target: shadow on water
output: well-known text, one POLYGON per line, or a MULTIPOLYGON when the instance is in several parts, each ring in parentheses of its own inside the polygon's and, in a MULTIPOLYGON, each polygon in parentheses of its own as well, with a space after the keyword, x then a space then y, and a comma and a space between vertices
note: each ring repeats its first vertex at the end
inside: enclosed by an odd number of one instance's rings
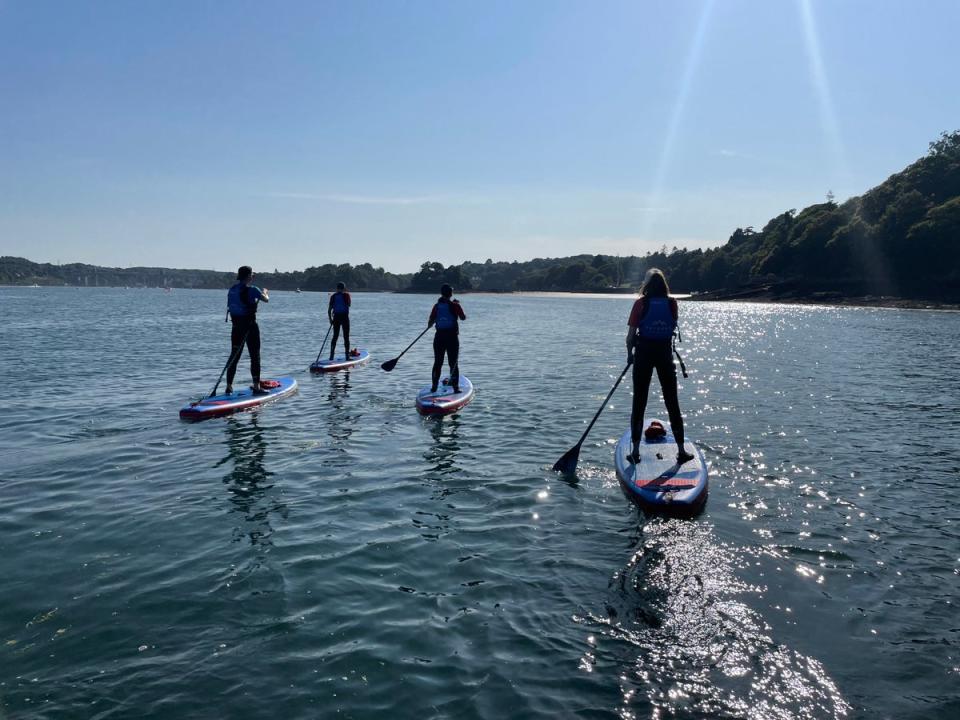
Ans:
POLYGON ((222 479, 228 490, 232 508, 243 516, 243 525, 234 529, 234 540, 239 541, 248 538, 252 546, 270 546, 273 529, 270 523, 270 516, 277 513, 286 518, 287 510, 286 505, 275 497, 275 486, 271 481, 273 473, 266 469, 265 462, 268 445, 255 413, 239 418, 234 416, 226 420, 226 437, 227 455, 217 463, 215 467, 231 466, 222 479))
MULTIPOLYGON (((654 717, 846 718, 852 709, 820 663, 776 642, 765 620, 742 600, 745 595, 760 595, 765 588, 748 585, 738 578, 735 566, 736 551, 717 542, 709 523, 657 518, 640 525, 628 540, 632 555, 627 565, 615 573, 609 584, 604 618, 597 616, 582 619, 587 625, 595 625, 597 632, 614 640, 617 665, 626 669, 619 675, 625 707, 651 705, 655 710, 654 717)), ((586 655, 581 664, 592 665, 594 656, 586 655)))

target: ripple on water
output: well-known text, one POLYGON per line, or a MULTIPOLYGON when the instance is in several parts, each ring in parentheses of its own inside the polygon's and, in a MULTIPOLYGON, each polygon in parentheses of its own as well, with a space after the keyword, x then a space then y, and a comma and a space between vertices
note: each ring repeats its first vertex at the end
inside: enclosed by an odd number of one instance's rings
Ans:
MULTIPOLYGON (((711 464, 711 497, 701 518, 683 522, 644 517, 623 498, 612 468, 613 446, 628 422, 630 381, 627 377, 582 448, 578 481, 556 477, 548 468, 577 439, 619 373, 629 298, 467 296, 461 369, 477 384, 477 399, 458 416, 423 419, 413 411, 413 394, 429 380, 430 344, 416 344, 390 374, 378 368, 421 331, 432 297, 357 294, 355 333, 374 356, 368 367, 324 377, 306 372, 322 340, 324 295, 278 293, 262 316, 265 372, 294 374, 300 394, 255 412, 190 426, 176 420, 180 405, 210 388, 223 362, 222 292, 40 290, 22 297, 1 289, 9 319, 0 353, 11 358, 9 382, 31 387, 30 397, 0 416, 0 570, 6 590, 0 615, 0 700, 11 717, 209 717, 213 706, 220 717, 535 717, 954 718, 957 713, 956 581, 960 574, 960 518, 951 500, 960 468, 953 420, 960 410, 960 358, 942 352, 936 366, 918 360, 917 335, 951 348, 960 341, 960 318, 929 313, 703 303, 682 305, 684 358, 690 373, 680 391, 689 430, 711 464), (79 297, 91 313, 69 321, 56 309, 79 297), (86 368, 83 382, 72 382, 69 367, 86 368)), ((663 407, 655 389, 649 407, 663 407)))

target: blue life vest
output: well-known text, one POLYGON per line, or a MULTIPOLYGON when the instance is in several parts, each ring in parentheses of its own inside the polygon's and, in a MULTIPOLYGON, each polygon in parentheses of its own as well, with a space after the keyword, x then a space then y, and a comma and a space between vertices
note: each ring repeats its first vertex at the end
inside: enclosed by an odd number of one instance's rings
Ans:
POLYGON ((669 298, 663 297, 646 297, 646 309, 638 327, 638 337, 649 340, 669 340, 673 335, 676 325, 676 321, 671 310, 669 298))
POLYGON ((255 292, 257 297, 259 297, 259 290, 250 286, 249 289, 245 282, 238 282, 231 287, 228 292, 228 309, 231 316, 240 317, 255 315, 257 307, 256 302, 249 297, 255 292))
POLYGON ((349 312, 349 306, 347 303, 344 293, 338 291, 332 295, 333 310, 335 314, 345 314, 349 312))
POLYGON ((436 321, 436 326, 437 330, 449 330, 458 328, 457 316, 450 301, 441 300, 436 303, 437 310, 436 321))

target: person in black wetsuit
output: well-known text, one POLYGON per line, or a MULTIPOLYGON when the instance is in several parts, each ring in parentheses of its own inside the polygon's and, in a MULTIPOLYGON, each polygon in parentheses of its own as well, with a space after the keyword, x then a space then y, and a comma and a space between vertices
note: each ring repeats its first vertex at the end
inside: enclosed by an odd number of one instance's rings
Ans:
POLYGON ((626 338, 628 362, 633 364, 632 376, 634 388, 631 421, 632 452, 628 459, 634 463, 639 461, 639 444, 643 430, 644 416, 653 370, 657 371, 673 434, 678 448, 677 463, 681 465, 694 458, 684 450, 684 426, 679 404, 676 368, 673 361, 672 338, 677 326, 678 316, 677 301, 669 296, 669 289, 665 276, 658 268, 649 269, 640 291, 640 297, 634 304, 628 320, 629 329, 626 338))
POLYGON ((245 344, 249 351, 253 391, 258 394, 265 392, 260 385, 260 334, 256 319, 258 302, 269 302, 267 290, 263 290, 252 284, 254 274, 250 266, 242 266, 238 269, 237 282, 228 290, 228 310, 232 325, 231 336, 232 352, 227 371, 227 381, 226 394, 232 394, 234 380, 238 364, 245 344))
POLYGON ((333 326, 333 337, 330 348, 329 361, 334 360, 335 349, 341 330, 343 332, 345 351, 345 359, 350 360, 350 343, 349 339, 350 327, 349 315, 351 304, 351 296, 346 290, 344 282, 337 282, 336 292, 330 296, 328 307, 328 315, 330 322, 333 326))
POLYGON ((452 300, 453 288, 445 283, 441 288, 441 295, 431 310, 428 322, 428 327, 436 325, 436 330, 433 343, 434 353, 434 362, 432 373, 431 392, 437 392, 445 353, 450 369, 450 383, 453 387, 454 392, 460 392, 458 359, 459 351, 459 320, 467 319, 458 300, 452 300))

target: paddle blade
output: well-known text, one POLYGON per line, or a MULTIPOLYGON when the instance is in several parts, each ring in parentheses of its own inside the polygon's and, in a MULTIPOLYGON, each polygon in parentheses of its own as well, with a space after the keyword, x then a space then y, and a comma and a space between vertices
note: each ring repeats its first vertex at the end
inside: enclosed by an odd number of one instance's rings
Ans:
POLYGON ((389 372, 393 370, 397 363, 398 359, 397 358, 386 361, 381 364, 381 368, 385 371, 389 372))
POLYGON ((580 447, 579 443, 565 453, 554 465, 551 470, 565 474, 573 474, 576 470, 579 457, 580 447))

